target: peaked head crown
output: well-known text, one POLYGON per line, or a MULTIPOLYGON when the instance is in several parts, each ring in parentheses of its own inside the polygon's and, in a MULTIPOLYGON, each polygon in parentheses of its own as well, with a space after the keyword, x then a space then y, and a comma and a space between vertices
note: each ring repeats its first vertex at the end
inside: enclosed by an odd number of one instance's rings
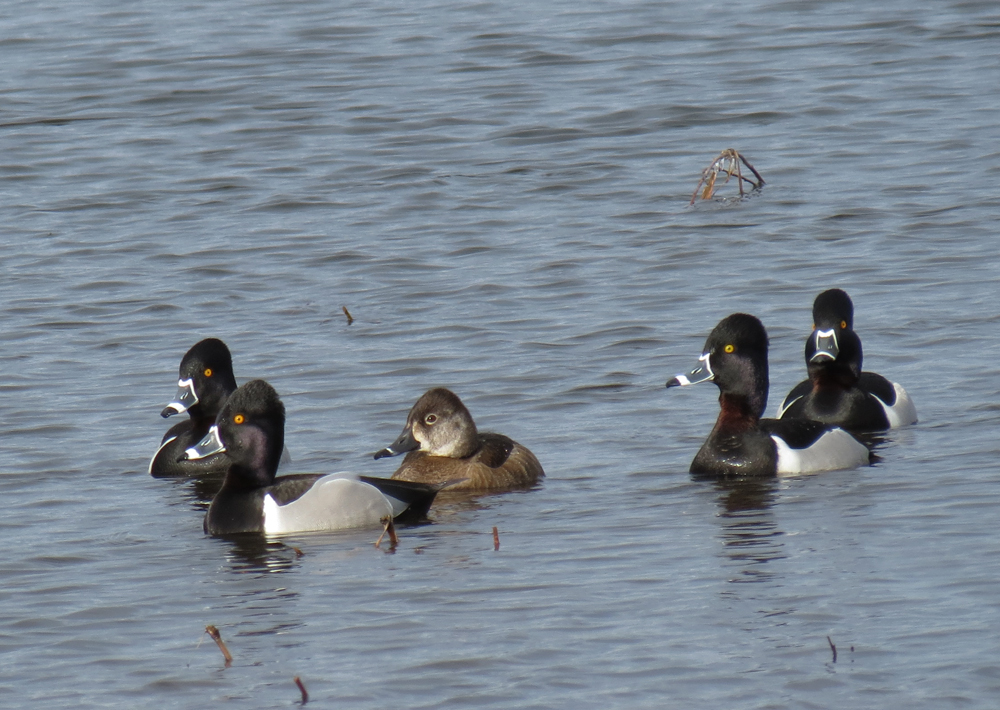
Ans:
POLYGON ((252 380, 237 389, 229 398, 216 420, 219 436, 232 463, 230 473, 256 485, 267 485, 272 482, 276 473, 284 445, 285 408, 274 388, 263 380, 252 380))
POLYGON ((863 350, 860 338, 853 329, 853 304, 847 293, 840 289, 830 289, 819 294, 814 301, 813 312, 813 331, 806 343, 805 356, 811 379, 816 383, 831 384, 846 387, 856 384, 862 372, 863 350))
POLYGON ((212 368, 221 372, 232 372, 232 357, 230 351, 222 340, 215 338, 208 338, 200 341, 190 348, 181 360, 180 374, 183 378, 187 374, 194 374, 188 371, 194 366, 212 368))
POLYGON ((231 353, 225 343, 216 338, 208 338, 197 343, 183 356, 179 370, 179 376, 182 384, 189 382, 198 401, 192 408, 192 416, 198 415, 214 418, 226 399, 237 387, 233 370, 231 353))
POLYGON ((762 322, 754 316, 743 313, 735 313, 723 319, 713 330, 706 341, 705 352, 713 352, 720 347, 726 353, 726 345, 732 345, 734 350, 762 354, 766 358, 768 346, 768 337, 762 322))
POLYGON ((815 298, 813 306, 813 318, 814 328, 823 330, 834 327, 853 331, 853 319, 854 311, 853 302, 846 292, 840 289, 830 289, 821 293, 815 298))
POLYGON ((225 400, 237 387, 232 368, 232 358, 229 350, 223 342, 215 338, 209 338, 199 342, 189 349, 182 359, 179 368, 178 390, 174 400, 160 413, 165 418, 187 410, 192 420, 206 425, 214 421, 225 400))
POLYGON ((723 319, 713 330, 706 341, 704 353, 708 354, 715 381, 719 387, 723 398, 730 397, 742 398, 746 403, 747 410, 752 416, 761 417, 766 407, 769 383, 768 374, 768 336, 760 320, 750 314, 736 313, 723 319))
POLYGON ((421 449, 433 455, 460 458, 470 456, 478 450, 479 445, 477 428, 470 413, 457 395, 445 388, 432 388, 419 398, 409 413, 406 426, 419 443, 421 449))
POLYGON ((245 419, 256 420, 268 419, 283 426, 285 422, 285 409, 282 401, 274 388, 268 383, 261 379, 248 381, 231 395, 219 416, 219 423, 242 413, 245 419))

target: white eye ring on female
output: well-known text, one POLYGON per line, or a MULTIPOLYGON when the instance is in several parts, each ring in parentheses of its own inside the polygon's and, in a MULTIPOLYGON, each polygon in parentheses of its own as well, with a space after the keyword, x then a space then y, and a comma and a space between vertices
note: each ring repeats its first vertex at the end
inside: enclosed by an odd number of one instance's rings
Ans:
POLYGON ((432 413, 427 415, 424 420, 427 425, 433 425, 437 420, 437 415, 432 413))

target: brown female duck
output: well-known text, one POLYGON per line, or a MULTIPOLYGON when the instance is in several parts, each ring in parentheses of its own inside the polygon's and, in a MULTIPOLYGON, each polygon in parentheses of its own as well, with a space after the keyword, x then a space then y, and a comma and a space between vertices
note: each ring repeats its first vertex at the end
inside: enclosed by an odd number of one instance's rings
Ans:
POLYGON ((468 410, 455 394, 444 388, 434 388, 425 393, 411 409, 402 433, 390 446, 375 453, 375 459, 407 453, 401 465, 393 475, 392 479, 426 483, 440 483, 457 479, 466 479, 450 486, 448 491, 511 489, 529 487, 545 476, 542 467, 530 450, 501 434, 479 432, 468 410))

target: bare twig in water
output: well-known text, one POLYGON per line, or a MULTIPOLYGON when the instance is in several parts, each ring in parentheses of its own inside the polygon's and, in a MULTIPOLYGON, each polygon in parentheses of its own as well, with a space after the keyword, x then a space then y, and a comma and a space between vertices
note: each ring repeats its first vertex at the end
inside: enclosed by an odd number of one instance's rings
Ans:
POLYGON ((346 307, 347 306, 342 306, 342 310, 345 315, 347 319, 347 322, 349 326, 353 323, 354 319, 353 318, 346 307))
POLYGON ((304 705, 308 702, 309 696, 307 691, 304 685, 299 676, 295 676, 293 680, 297 686, 300 691, 301 695, 301 704, 304 705))
POLYGON ((375 543, 375 547, 378 548, 382 540, 388 532, 390 544, 390 550, 394 549, 398 544, 398 539, 391 516, 385 516, 379 520, 384 524, 383 532, 375 543))
POLYGON ((497 552, 500 548, 500 544, 498 530, 497 526, 494 526, 492 530, 493 535, 494 549, 497 552))
POLYGON ((829 636, 826 636, 829 645, 832 652, 832 662, 835 663, 837 662, 837 651, 836 647, 829 636))
POLYGON ((220 633, 215 625, 206 625, 206 631, 210 637, 214 640, 224 656, 226 668, 231 665, 233 658, 222 638, 220 633))
POLYGON ((703 185, 704 189, 701 195, 702 200, 711 198, 714 194, 716 182, 720 173, 724 173, 726 177, 723 184, 727 184, 730 178, 736 175, 738 184, 740 196, 744 196, 743 181, 748 182, 756 189, 760 189, 765 183, 758 171, 735 149, 726 149, 720 153, 702 173, 701 177, 693 193, 689 204, 694 204, 703 185), (750 170, 757 179, 756 182, 742 175, 741 162, 750 170))
POLYGON ((294 546, 290 546, 291 548, 294 552, 297 558, 303 557, 306 554, 299 548, 294 546))

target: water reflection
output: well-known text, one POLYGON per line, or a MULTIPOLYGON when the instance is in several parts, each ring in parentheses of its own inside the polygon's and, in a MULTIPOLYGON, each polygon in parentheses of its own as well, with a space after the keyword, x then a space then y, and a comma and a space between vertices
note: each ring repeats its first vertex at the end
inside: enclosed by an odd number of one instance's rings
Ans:
POLYGON ((179 478, 171 480, 185 489, 183 495, 185 499, 189 501, 193 509, 205 512, 212 500, 221 488, 224 478, 224 474, 212 474, 203 476, 179 478))
POLYGON ((785 557, 781 540, 783 533, 778 527, 772 508, 778 485, 777 479, 747 480, 720 480, 712 478, 712 483, 717 492, 717 501, 720 508, 721 536, 726 556, 739 567, 739 575, 730 580, 736 582, 751 582, 768 581, 775 575, 763 566, 770 562, 785 557))
POLYGON ((290 571, 299 567, 303 552, 296 546, 258 534, 249 533, 219 537, 228 547, 226 558, 232 571, 238 574, 281 573, 290 571))

